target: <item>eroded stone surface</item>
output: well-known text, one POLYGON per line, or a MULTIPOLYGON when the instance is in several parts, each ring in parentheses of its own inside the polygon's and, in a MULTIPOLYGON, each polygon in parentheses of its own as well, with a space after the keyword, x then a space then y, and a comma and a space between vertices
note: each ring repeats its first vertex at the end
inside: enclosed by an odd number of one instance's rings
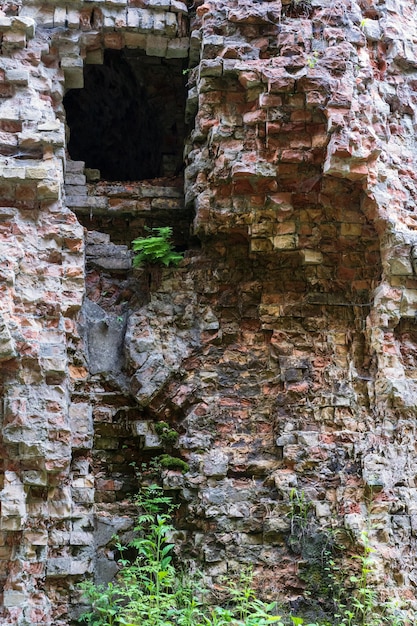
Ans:
POLYGON ((181 493, 184 554, 198 555, 208 576, 215 577, 251 562, 264 591, 281 598, 301 596, 305 587, 299 555, 289 544, 293 490, 307 498, 321 527, 349 529, 358 550, 364 528, 377 552, 374 576, 380 587, 413 603, 416 519, 415 446, 417 280, 415 255, 417 28, 413 1, 356 1, 296 3, 208 0, 188 8, 182 1, 114 0, 46 4, 25 0, 0 4, 1 57, 0 68, 0 258, 0 386, 2 395, 1 436, 0 596, 2 624, 67 626, 80 608, 75 582, 94 572, 107 581, 116 570, 106 548, 113 529, 129 531, 127 496, 137 486, 131 463, 147 462, 159 450, 152 423, 163 418, 180 431, 177 451, 191 466, 187 475, 165 471, 164 487, 181 493), (186 147, 185 206, 177 182, 107 184, 66 157, 64 90, 83 86, 83 63, 102 63, 104 50, 126 47, 168 60, 189 57, 187 119, 192 128, 186 147), (192 245, 179 269, 131 273, 128 243, 148 227, 170 219, 178 245, 192 245), (100 363, 79 324, 85 295, 120 334, 100 363), (191 240, 188 235, 190 216, 195 215, 191 240))

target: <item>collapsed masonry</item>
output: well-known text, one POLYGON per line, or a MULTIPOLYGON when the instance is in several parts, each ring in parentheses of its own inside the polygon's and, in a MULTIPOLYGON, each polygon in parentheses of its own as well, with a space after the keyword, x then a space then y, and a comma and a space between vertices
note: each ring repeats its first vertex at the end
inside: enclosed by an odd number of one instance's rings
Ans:
MULTIPOLYGON (((0 3, 1 58, 0 63, 0 255, 0 386, 1 390, 0 579, 2 624, 68 626, 81 608, 76 583, 87 574, 107 581, 117 569, 108 547, 113 532, 131 527, 125 500, 135 487, 134 467, 161 450, 152 424, 163 418, 180 432, 177 454, 189 462, 189 473, 164 472, 164 486, 180 494, 184 554, 198 558, 209 576, 216 577, 246 563, 252 563, 266 593, 294 599, 303 595, 309 560, 289 544, 291 490, 306 496, 320 527, 345 529, 358 544, 365 528, 375 549, 375 581, 414 603, 417 506, 415 434, 417 277, 415 260, 417 29, 414 0, 349 0, 196 2, 188 7, 180 0, 17 1, 0 3), (148 226, 173 225, 176 245, 188 250, 181 266, 151 277, 131 270, 130 241, 148 226), (104 83, 115 90, 121 126, 92 103, 91 95, 104 83), (180 178, 182 141, 186 133, 180 92, 187 81, 185 186, 180 178), (158 123, 152 128, 142 118, 157 111, 158 123), (175 86, 161 99, 162 83, 171 80, 175 86), (163 107, 167 99, 174 114, 168 123, 163 107)), ((100 103, 110 102, 99 88, 100 103)))

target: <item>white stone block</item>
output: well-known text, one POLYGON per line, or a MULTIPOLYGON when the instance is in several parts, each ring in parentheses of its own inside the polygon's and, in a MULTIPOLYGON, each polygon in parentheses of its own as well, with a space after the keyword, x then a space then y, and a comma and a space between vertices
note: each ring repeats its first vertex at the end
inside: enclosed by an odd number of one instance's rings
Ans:
POLYGON ((165 13, 161 11, 158 11, 153 13, 153 32, 161 35, 165 34, 165 23, 166 25, 165 17, 165 13))
POLYGON ((170 0, 149 0, 149 7, 152 9, 160 10, 165 11, 169 10, 170 6, 170 0))
POLYGON ((17 591, 13 590, 4 590, 3 602, 5 607, 9 608, 23 606, 27 605, 27 595, 22 592, 17 591))
POLYGON ((10 69, 6 71, 5 79, 11 83, 18 85, 27 85, 29 81, 29 74, 28 70, 22 69, 10 69))
POLYGON ((35 21, 33 18, 24 16, 12 17, 12 30, 24 31, 29 38, 34 37, 35 31, 35 21))
POLYGON ((74 29, 78 29, 80 20, 79 15, 79 11, 77 10, 72 9, 67 9, 67 13, 66 18, 68 28, 74 29))
POLYGON ((181 13, 185 15, 189 14, 188 13, 188 10, 186 4, 180 0, 171 0, 170 5, 170 10, 177 13, 181 13))
POLYGON ((321 252, 313 250, 307 249, 301 251, 303 259, 303 264, 308 265, 319 265, 323 263, 323 256, 321 252))
POLYGON ((64 7, 56 7, 54 13, 54 27, 65 27, 67 22, 67 9, 64 7))

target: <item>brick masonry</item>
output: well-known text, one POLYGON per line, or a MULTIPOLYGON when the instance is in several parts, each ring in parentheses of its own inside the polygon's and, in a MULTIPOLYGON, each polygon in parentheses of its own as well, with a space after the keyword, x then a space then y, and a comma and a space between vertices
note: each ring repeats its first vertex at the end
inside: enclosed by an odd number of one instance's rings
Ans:
POLYGON ((360 551, 361 532, 366 529, 375 551, 375 584, 415 604, 417 503, 415 472, 417 258, 416 183, 417 24, 414 0, 266 1, 198 1, 188 6, 180 0, 128 0, 62 1, 17 0, 0 3, 1 58, 0 63, 0 390, 2 395, 0 457, 0 614, 3 625, 69 626, 79 610, 78 580, 93 573, 105 581, 117 570, 107 547, 114 531, 129 529, 127 495, 136 487, 132 464, 147 461, 162 449, 151 424, 164 418, 181 433, 176 453, 189 462, 189 473, 164 472, 164 486, 180 494, 183 555, 199 559, 208 576, 214 578, 251 562, 260 585, 269 595, 294 599, 304 594, 300 556, 288 546, 292 489, 307 498, 319 526, 340 529, 360 551), (126 183, 86 182, 83 164, 68 159, 63 101, 65 90, 83 87, 83 64, 103 62, 103 50, 128 47, 162 59, 189 59, 184 195, 177 179, 126 183), (148 226, 173 224, 176 244, 190 247, 180 267, 151 273, 132 271, 128 243, 148 226))

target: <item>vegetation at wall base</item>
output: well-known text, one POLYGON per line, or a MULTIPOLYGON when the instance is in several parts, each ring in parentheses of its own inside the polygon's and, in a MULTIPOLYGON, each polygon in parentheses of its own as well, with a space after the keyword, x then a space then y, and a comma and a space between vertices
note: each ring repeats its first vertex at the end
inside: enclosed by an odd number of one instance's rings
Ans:
MULTIPOLYGON (((115 581, 104 585, 98 585, 91 581, 83 581, 79 586, 85 599, 92 607, 81 615, 78 621, 88 626, 265 626, 272 624, 284 626, 415 626, 415 620, 394 601, 379 603, 376 592, 368 581, 372 572, 372 549, 366 532, 362 537, 363 552, 357 558, 359 569, 357 574, 348 578, 353 588, 348 590, 349 600, 334 597, 334 610, 332 615, 314 622, 288 612, 278 611, 276 602, 268 603, 259 598, 252 585, 252 572, 244 568, 239 577, 223 580, 222 595, 225 599, 222 605, 214 605, 207 600, 211 592, 201 584, 201 578, 180 571, 175 564, 175 545, 170 540, 173 534, 172 515, 175 508, 171 498, 157 485, 152 484, 141 489, 135 500, 138 511, 137 523, 134 528, 134 537, 127 545, 123 545, 118 537, 114 537, 114 546, 120 556, 118 562, 120 569, 115 581), (127 550, 136 552, 133 560, 124 557, 127 550)), ((335 588, 341 583, 338 579, 338 568, 329 559, 331 573, 326 575, 335 581, 335 588)), ((296 499, 296 512, 305 511, 305 499, 296 499)))
POLYGON ((79 621, 90 626, 223 626, 227 624, 246 626, 266 626, 273 623, 282 624, 280 617, 274 614, 275 603, 267 604, 258 599, 248 583, 248 577, 242 587, 236 584, 229 589, 231 603, 226 607, 207 605, 204 600, 205 592, 196 580, 177 570, 173 558, 174 545, 168 540, 174 529, 171 522, 174 505, 159 486, 153 485, 142 488, 135 500, 139 512, 135 529, 135 537, 126 547, 115 537, 115 547, 121 555, 118 562, 120 569, 116 580, 106 585, 97 585, 90 581, 84 581, 80 585, 84 598, 91 604, 91 609, 82 614, 79 621), (137 555, 133 560, 125 559, 123 555, 128 548, 134 549, 137 555))

